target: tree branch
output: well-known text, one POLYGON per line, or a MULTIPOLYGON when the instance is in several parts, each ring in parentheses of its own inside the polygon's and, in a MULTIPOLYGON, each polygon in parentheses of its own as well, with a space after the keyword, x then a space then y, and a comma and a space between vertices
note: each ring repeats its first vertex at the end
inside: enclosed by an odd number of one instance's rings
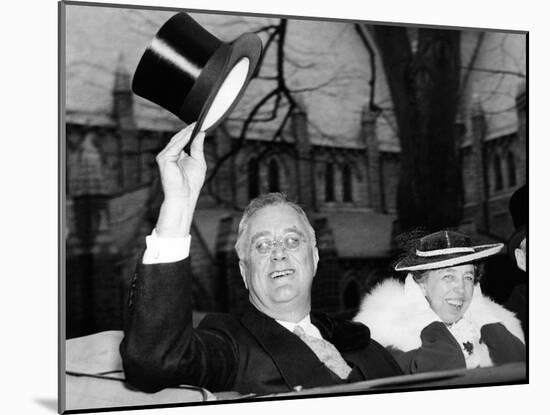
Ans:
POLYGON ((369 110, 377 112, 381 109, 375 104, 375 92, 376 70, 375 53, 373 48, 369 41, 368 37, 366 33, 366 28, 361 24, 355 24, 354 26, 356 31, 361 39, 364 45, 367 50, 369 57, 370 72, 371 76, 368 82, 370 88, 369 95, 369 110))
POLYGON ((467 64, 466 70, 463 77, 461 81, 460 91, 460 95, 462 96, 466 85, 473 68, 473 66, 476 60, 482 45, 485 36, 485 32, 481 31, 478 36, 475 47, 468 65, 467 64))
POLYGON ((255 121, 254 117, 261 107, 273 96, 278 92, 278 89, 276 88, 263 97, 254 107, 246 119, 241 130, 239 137, 236 143, 232 146, 231 150, 221 157, 218 161, 206 180, 207 183, 211 182, 213 178, 224 162, 239 151, 245 138, 248 127, 251 123, 255 121))
POLYGON ((471 70, 473 71, 489 73, 493 74, 508 75, 516 76, 520 78, 526 78, 526 75, 520 72, 501 69, 496 69, 482 68, 472 67, 471 70))

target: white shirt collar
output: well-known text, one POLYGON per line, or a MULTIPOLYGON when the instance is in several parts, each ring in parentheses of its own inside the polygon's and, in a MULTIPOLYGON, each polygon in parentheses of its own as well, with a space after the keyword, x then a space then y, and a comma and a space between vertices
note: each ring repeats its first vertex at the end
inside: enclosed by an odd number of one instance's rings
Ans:
POLYGON ((302 320, 297 323, 279 320, 276 320, 277 322, 288 330, 292 332, 297 325, 301 326, 305 333, 310 336, 318 338, 322 338, 320 333, 316 326, 311 323, 310 315, 308 313, 302 320))

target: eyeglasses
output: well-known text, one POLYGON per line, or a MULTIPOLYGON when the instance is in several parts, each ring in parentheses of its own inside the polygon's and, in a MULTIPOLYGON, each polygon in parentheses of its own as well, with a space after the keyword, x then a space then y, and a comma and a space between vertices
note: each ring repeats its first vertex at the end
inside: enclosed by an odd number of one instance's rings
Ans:
POLYGON ((254 248, 258 253, 262 254, 266 254, 272 252, 274 248, 281 246, 285 248, 286 250, 293 251, 299 248, 300 245, 303 240, 299 235, 295 234, 288 234, 283 237, 277 240, 265 238, 260 239, 255 243, 254 248))

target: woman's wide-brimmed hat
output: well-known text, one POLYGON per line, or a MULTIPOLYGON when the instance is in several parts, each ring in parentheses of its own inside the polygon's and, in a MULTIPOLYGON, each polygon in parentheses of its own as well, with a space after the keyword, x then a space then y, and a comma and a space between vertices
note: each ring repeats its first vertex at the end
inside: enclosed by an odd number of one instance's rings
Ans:
POLYGON ((429 270, 448 267, 473 262, 499 253, 505 244, 499 243, 473 246, 470 237, 458 232, 444 230, 436 232, 425 236, 419 239, 413 252, 398 262, 395 266, 395 271, 412 271, 429 270))
POLYGON ((515 258, 515 254, 514 252, 526 235, 527 225, 528 199, 527 185, 524 185, 514 192, 509 201, 509 209, 511 214, 515 229, 508 241, 508 252, 514 260, 515 258))
POLYGON ((135 71, 132 84, 132 91, 142 97, 159 105, 174 114, 188 124, 196 122, 194 133, 211 129, 217 125, 229 114, 241 97, 247 85, 255 74, 262 52, 262 42, 255 33, 245 33, 232 42, 224 43, 206 30, 186 13, 182 12, 172 17, 161 27, 144 53, 135 71))

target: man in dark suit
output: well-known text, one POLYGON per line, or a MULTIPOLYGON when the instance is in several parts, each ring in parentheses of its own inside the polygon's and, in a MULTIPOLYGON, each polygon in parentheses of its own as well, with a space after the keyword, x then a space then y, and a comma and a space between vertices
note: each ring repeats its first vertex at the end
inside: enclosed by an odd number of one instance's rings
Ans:
POLYGON ((360 323, 337 320, 324 315, 311 312, 311 286, 319 262, 314 232, 303 210, 280 194, 268 194, 255 199, 247 208, 241 221, 236 246, 243 281, 249 293, 249 308, 241 315, 212 314, 206 316, 195 330, 192 326, 191 279, 189 264, 190 225, 207 169, 203 152, 204 133, 199 133, 192 143, 189 154, 183 151, 191 135, 193 124, 176 134, 157 158, 165 197, 155 229, 147 239, 147 248, 132 284, 124 330, 125 336, 120 348, 127 381, 142 390, 151 392, 180 384, 198 385, 213 391, 233 390, 243 393, 273 393, 320 386, 339 384, 401 374, 401 370, 388 352, 370 337, 369 329, 360 323))

